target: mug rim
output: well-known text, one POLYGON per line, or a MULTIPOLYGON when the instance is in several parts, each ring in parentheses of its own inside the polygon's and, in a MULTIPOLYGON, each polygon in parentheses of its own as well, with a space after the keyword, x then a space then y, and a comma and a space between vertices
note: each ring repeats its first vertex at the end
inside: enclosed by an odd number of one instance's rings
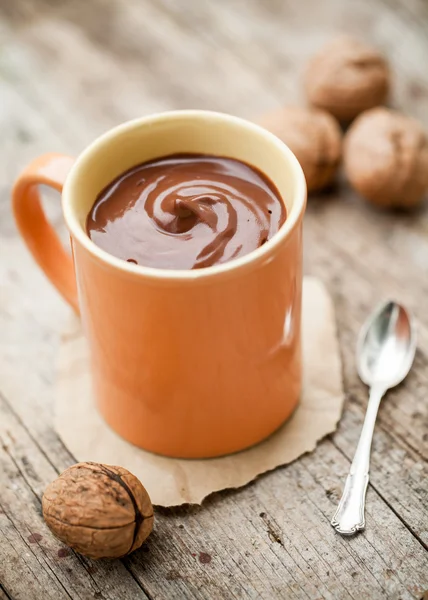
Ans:
POLYGON ((306 182, 300 163, 287 145, 275 135, 255 123, 239 117, 215 111, 186 109, 161 112, 127 121, 100 135, 79 154, 66 179, 62 194, 62 207, 65 220, 71 236, 93 256, 114 268, 134 276, 143 276, 154 279, 189 281, 202 280, 223 274, 237 271, 266 259, 284 242, 302 219, 306 204, 306 182), (263 245, 247 254, 229 261, 200 269, 168 269, 132 264, 112 255, 95 244, 80 223, 72 202, 77 179, 82 165, 95 153, 102 151, 103 145, 118 136, 137 127, 148 125, 161 121, 173 121, 184 118, 216 122, 220 121, 244 127, 256 135, 263 137, 280 151, 291 168, 296 187, 291 208, 285 221, 277 232, 263 245))

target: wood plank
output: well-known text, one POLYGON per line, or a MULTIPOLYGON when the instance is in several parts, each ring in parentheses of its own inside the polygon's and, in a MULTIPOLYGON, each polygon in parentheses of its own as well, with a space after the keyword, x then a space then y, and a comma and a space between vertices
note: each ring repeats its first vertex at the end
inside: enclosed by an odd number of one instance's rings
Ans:
MULTIPOLYGON (((12 47, 16 55, 9 60, 18 61, 22 52, 33 69, 43 69, 44 77, 36 80, 30 77, 17 82, 22 93, 37 90, 36 97, 44 91, 44 96, 54 115, 62 106, 70 108, 68 121, 78 106, 85 116, 93 115, 93 127, 109 121, 108 126, 145 113, 171 108, 196 107, 230 111, 255 102, 248 114, 256 110, 261 92, 258 79, 246 65, 234 64, 234 56, 225 56, 206 47, 201 39, 196 36, 185 35, 160 12, 146 5, 144 12, 130 2, 117 14, 100 8, 98 3, 78 3, 81 9, 77 14, 69 3, 71 12, 63 22, 55 18, 55 10, 50 19, 26 21, 26 26, 13 33, 12 47), (236 87, 233 96, 224 93, 225 86, 236 87), (17 40, 32 46, 32 52, 25 53, 25 49, 17 40), (174 48, 173 54, 160 52, 162 46, 174 48), (123 31, 136 30, 139 35, 123 35, 123 31), (231 63, 229 69, 223 69, 226 60, 231 63), (67 52, 68 47, 76 48, 73 53, 67 52), (139 33, 144 27, 145 34, 142 38, 139 33), (195 81, 198 85, 190 85, 189 81, 195 81), (82 18, 86 25, 82 31, 82 18), (151 28, 146 26, 151 18, 151 28)), ((270 96, 267 88, 263 94, 270 96)), ((73 120, 80 121, 78 114, 73 120)))

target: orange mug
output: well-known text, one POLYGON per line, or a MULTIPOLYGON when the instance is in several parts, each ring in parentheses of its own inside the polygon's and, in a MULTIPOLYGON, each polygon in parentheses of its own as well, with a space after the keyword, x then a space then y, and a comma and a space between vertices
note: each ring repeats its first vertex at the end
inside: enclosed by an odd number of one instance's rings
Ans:
POLYGON ((241 450, 266 438, 289 417, 298 403, 301 386, 301 348, 302 222, 306 201, 306 187, 301 167, 289 149, 271 133, 245 120, 219 113, 192 110, 170 112, 137 119, 114 128, 93 142, 77 159, 55 154, 40 156, 23 171, 13 189, 13 207, 18 227, 36 261, 66 300, 80 315, 89 346, 96 404, 107 423, 126 440, 149 451, 175 457, 213 457, 241 450), (254 165, 274 182, 286 206, 287 219, 276 235, 259 249, 230 262, 197 270, 164 270, 131 264, 112 256, 94 244, 85 232, 85 220, 99 192, 115 178, 138 163, 177 153, 196 153, 230 157, 254 165), (38 187, 41 183, 62 191, 62 209, 70 233, 73 260, 61 244, 41 208, 38 187))

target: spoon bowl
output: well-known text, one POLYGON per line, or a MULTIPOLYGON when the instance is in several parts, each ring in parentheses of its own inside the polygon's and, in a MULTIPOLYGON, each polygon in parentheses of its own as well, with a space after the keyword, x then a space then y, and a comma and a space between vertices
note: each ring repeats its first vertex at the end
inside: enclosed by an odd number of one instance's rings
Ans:
POLYGON ((378 307, 364 325, 361 331, 357 346, 357 367, 359 375, 363 382, 370 387, 379 386, 388 389, 401 383, 408 373, 413 362, 416 349, 416 333, 414 324, 405 308, 396 302, 389 301, 378 307))

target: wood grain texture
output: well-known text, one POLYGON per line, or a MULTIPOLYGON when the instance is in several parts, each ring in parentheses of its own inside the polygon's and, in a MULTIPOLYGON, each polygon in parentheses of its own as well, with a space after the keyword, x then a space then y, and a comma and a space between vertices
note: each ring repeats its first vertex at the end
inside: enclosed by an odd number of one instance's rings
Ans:
MULTIPOLYGON (((215 494, 202 507, 158 512, 155 530, 144 548, 123 561, 93 563, 69 551, 48 532, 41 517, 40 500, 46 484, 75 461, 53 431, 51 410, 58 334, 68 310, 33 264, 14 227, 9 204, 10 185, 22 166, 39 153, 53 150, 76 154, 97 135, 124 120, 159 110, 194 107, 222 110, 250 118, 301 98, 300 78, 306 59, 335 32, 348 31, 376 44, 391 58, 395 77, 393 104, 428 124, 428 7, 423 0, 374 0, 348 1, 234 0, 129 0, 119 3, 112 0, 18 0, 0 0, 0 341, 0 599, 77 598, 229 599, 234 598, 419 599, 428 588, 428 314, 425 308, 428 291, 428 208, 408 215, 378 212, 365 204, 342 183, 333 191, 310 199, 305 225, 305 272, 321 277, 334 295, 348 401, 337 433, 320 444, 315 452, 241 490, 215 494), (366 532, 352 540, 338 537, 329 525, 357 442, 368 395, 355 373, 354 348, 359 327, 375 303, 389 295, 404 301, 419 319, 419 345, 415 366, 404 385, 391 392, 381 407, 373 447, 366 532)), ((66 240, 57 194, 46 194, 47 212, 66 240)))

